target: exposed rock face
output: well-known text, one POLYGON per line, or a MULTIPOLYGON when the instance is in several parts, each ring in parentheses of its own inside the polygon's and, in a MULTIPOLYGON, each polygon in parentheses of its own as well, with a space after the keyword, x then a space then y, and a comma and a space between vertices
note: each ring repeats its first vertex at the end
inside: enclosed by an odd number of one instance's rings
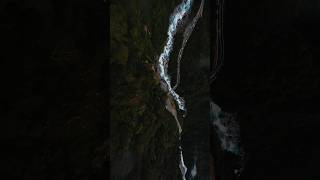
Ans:
POLYGON ((152 1, 144 0, 138 0, 136 1, 112 1, 110 18, 111 22, 111 49, 112 53, 110 58, 111 68, 111 145, 110 157, 111 163, 111 179, 116 180, 157 180, 164 179, 173 180, 180 179, 179 167, 178 142, 179 140, 177 124, 177 114, 173 100, 167 96, 166 92, 161 91, 160 80, 156 70, 157 56, 161 53, 166 36, 168 21, 170 15, 178 1, 165 1, 156 0, 152 1), (170 111, 166 111, 166 106, 170 111))
MULTIPOLYGON (((122 49, 128 49, 128 59, 123 62, 119 59, 127 56, 111 56, 112 76, 112 113, 111 130, 112 142, 115 146, 111 148, 111 165, 118 165, 126 162, 135 164, 133 169, 123 177, 121 169, 112 169, 112 179, 153 179, 181 179, 179 169, 178 143, 179 139, 177 125, 178 119, 174 120, 179 114, 173 100, 166 95, 161 89, 159 78, 155 73, 156 57, 162 52, 167 35, 170 14, 181 1, 139 0, 141 1, 111 1, 111 24, 116 28, 111 30, 111 47, 113 54, 121 54, 122 49), (128 158, 124 156, 127 150, 131 152, 133 158, 128 158), (128 31, 117 31, 120 27, 128 31), (165 109, 166 105, 170 112, 165 109)), ((208 149, 209 145, 208 138, 209 105, 207 76, 209 65, 209 57, 208 21, 209 17, 207 13, 199 21, 189 41, 182 59, 181 72, 181 85, 178 89, 188 98, 192 110, 186 120, 186 129, 183 136, 183 151, 186 150, 188 155, 184 157, 191 169, 196 154, 194 149, 198 148, 196 170, 192 171, 203 179, 208 179, 207 162, 208 149), (203 138, 203 132, 207 133, 203 138)), ((175 81, 177 57, 182 40, 183 33, 179 33, 175 43, 175 48, 169 65, 171 78, 175 81)), ((196 1, 194 10, 193 15, 197 12, 200 2, 196 1)), ((187 175, 191 177, 191 171, 187 175)))

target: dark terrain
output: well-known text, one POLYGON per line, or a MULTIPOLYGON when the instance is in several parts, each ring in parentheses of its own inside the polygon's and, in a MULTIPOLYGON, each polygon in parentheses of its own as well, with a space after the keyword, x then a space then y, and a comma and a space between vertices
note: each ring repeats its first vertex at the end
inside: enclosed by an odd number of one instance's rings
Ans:
MULTIPOLYGON (((181 179, 180 175, 178 150, 179 144, 178 130, 173 116, 166 110, 163 98, 164 94, 160 87, 159 80, 154 79, 154 73, 151 67, 156 65, 159 56, 162 51, 167 35, 170 14, 181 1, 161 0, 141 0, 129 1, 124 0, 120 1, 111 1, 111 27, 110 41, 111 45, 111 53, 110 62, 112 67, 111 74, 111 134, 112 138, 111 155, 111 178, 115 180, 121 179, 154 180, 171 180, 181 179), (147 28, 150 33, 145 32, 147 28)), ((183 128, 182 143, 186 165, 191 168, 196 147, 198 149, 198 175, 208 179, 208 159, 209 151, 208 128, 209 106, 207 75, 209 68, 209 41, 208 37, 209 21, 209 8, 205 6, 204 17, 199 20, 186 46, 181 65, 181 83, 178 89, 178 93, 185 97, 187 103, 188 115, 183 121, 183 128)), ((177 56, 181 45, 183 30, 177 34, 169 66, 170 74, 175 82, 177 56)), ((199 7, 201 1, 195 1, 193 12, 188 19, 191 20, 199 7)))
MULTIPOLYGON (((113 180, 174 180, 181 179, 178 167, 178 133, 174 119, 165 109, 162 92, 153 70, 166 38, 169 16, 180 0, 110 0, 108 8, 103 1, 73 0, 58 1, 50 0, 5 0, 0 2, 0 39, 3 46, 1 54, 1 121, 1 155, 2 171, 0 179, 35 180, 105 180, 110 174, 113 180), (106 17, 110 8, 110 19, 106 17), (111 169, 106 168, 109 162, 111 169), (110 49, 106 46, 109 41, 110 49)), ((210 86, 211 99, 226 112, 235 114, 240 124, 242 146, 246 154, 246 163, 240 179, 249 180, 319 179, 318 166, 320 159, 319 133, 320 57, 320 2, 316 0, 254 0, 225 0, 224 38, 225 42, 225 59, 216 80, 210 86)), ((211 149, 215 161, 211 161, 208 154, 209 138, 213 141, 214 133, 209 137, 209 104, 207 79, 209 51, 213 52, 214 42, 210 44, 207 29, 210 23, 214 24, 215 19, 209 16, 209 8, 215 9, 211 0, 212 7, 205 6, 204 17, 200 19, 186 47, 181 70, 181 84, 178 91, 186 100, 189 113, 183 124, 182 144, 187 166, 192 166, 194 154, 198 156, 198 179, 209 179, 207 165, 218 162, 224 166, 211 168, 220 180, 237 179, 229 173, 233 159, 215 149, 211 149)), ((177 48, 181 39, 181 33, 177 39, 177 48)), ((173 57, 177 57, 176 48, 173 57)))
POLYGON ((247 155, 247 163, 240 179, 246 180, 319 179, 318 164, 320 157, 319 152, 320 148, 318 139, 320 125, 319 116, 320 75, 319 26, 320 20, 319 1, 284 0, 280 1, 236 1, 230 0, 226 2, 225 15, 225 61, 216 81, 211 86, 212 100, 225 111, 235 113, 241 127, 242 143, 247 155))
POLYGON ((103 1, 73 0, 60 1, 48 0, 33 0, 29 1, 17 0, 5 1, 0 2, 0 37, 2 46, 1 57, 1 113, 0 118, 2 122, 1 129, 1 157, 2 171, 0 179, 7 180, 15 179, 24 180, 52 180, 75 179, 79 180, 104 179, 108 176, 107 159, 109 130, 107 113, 108 105, 106 41, 107 37, 107 10, 106 5, 103 1))

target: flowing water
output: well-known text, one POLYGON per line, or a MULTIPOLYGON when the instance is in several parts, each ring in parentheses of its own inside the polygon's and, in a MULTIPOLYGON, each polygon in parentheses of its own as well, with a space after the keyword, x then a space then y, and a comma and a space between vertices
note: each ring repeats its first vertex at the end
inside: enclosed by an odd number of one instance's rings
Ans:
MULTIPOLYGON (((202 15, 203 7, 204 0, 202 0, 198 11, 196 15, 190 23, 186 28, 183 35, 183 39, 182 46, 179 51, 177 70, 177 80, 176 85, 172 89, 171 81, 170 77, 168 73, 168 66, 170 58, 170 55, 172 51, 176 33, 177 33, 179 26, 183 21, 186 16, 191 13, 191 9, 193 4, 193 0, 183 0, 175 9, 173 13, 170 18, 168 31, 167 34, 168 35, 166 43, 162 53, 161 54, 158 61, 158 69, 160 77, 162 82, 161 81, 162 88, 166 91, 168 96, 166 100, 166 108, 174 117, 177 123, 177 128, 178 126, 180 136, 179 140, 181 140, 182 127, 181 126, 177 115, 177 111, 175 108, 174 102, 171 101, 171 96, 177 104, 180 110, 182 110, 184 114, 183 117, 185 117, 187 109, 186 110, 185 100, 179 95, 175 91, 179 84, 180 78, 180 64, 184 48, 188 40, 191 35, 196 24, 198 20, 202 15)), ((184 162, 182 150, 182 146, 179 146, 180 154, 180 162, 179 167, 181 171, 182 179, 185 180, 186 178, 187 168, 184 162)), ((196 166, 195 164, 192 170, 192 173, 195 177, 196 173, 196 166)))

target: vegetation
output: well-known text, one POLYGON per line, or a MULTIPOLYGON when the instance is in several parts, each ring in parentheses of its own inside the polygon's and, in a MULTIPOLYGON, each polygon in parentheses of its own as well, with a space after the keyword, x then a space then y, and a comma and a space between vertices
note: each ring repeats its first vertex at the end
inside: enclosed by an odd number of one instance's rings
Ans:
POLYGON ((178 133, 175 122, 171 115, 166 111, 162 99, 163 93, 160 89, 159 83, 154 77, 154 72, 152 68, 157 60, 156 57, 160 52, 166 37, 167 23, 169 16, 175 5, 175 2, 163 3, 161 0, 152 2, 135 0, 124 3, 120 1, 111 2, 110 11, 110 31, 111 35, 110 39, 111 51, 110 55, 111 79, 111 144, 110 151, 111 167, 114 166, 111 170, 111 176, 116 179, 175 179, 179 178, 177 149, 178 151, 178 133), (146 7, 154 9, 148 12, 142 7, 146 7), (124 164, 132 164, 129 168, 124 164), (126 154, 130 154, 129 158, 126 154), (123 168, 129 169, 128 171, 123 168))

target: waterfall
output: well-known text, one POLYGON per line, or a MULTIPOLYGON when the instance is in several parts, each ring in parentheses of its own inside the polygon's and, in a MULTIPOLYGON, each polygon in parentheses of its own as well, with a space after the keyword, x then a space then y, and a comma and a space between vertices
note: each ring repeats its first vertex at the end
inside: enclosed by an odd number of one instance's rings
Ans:
MULTIPOLYGON (((171 97, 175 100, 180 110, 184 111, 184 116, 186 115, 186 111, 185 100, 174 91, 178 86, 180 78, 180 63, 182 56, 184 48, 188 40, 191 35, 196 24, 198 20, 202 15, 204 0, 202 0, 198 12, 191 22, 186 28, 183 35, 183 41, 182 46, 179 51, 179 56, 177 62, 178 62, 177 69, 177 80, 176 84, 173 89, 171 85, 171 80, 168 71, 168 66, 171 52, 173 48, 174 40, 178 29, 178 25, 183 22, 182 21, 185 16, 190 13, 192 4, 193 4, 193 0, 183 0, 175 9, 173 13, 171 14, 169 22, 169 27, 167 33, 167 39, 163 51, 159 57, 158 64, 158 71, 160 76, 162 88, 167 92, 169 97, 166 100, 166 108, 173 116, 177 122, 177 126, 179 130, 179 141, 181 141, 181 137, 182 129, 180 125, 175 107, 170 101, 171 97)), ((184 163, 182 149, 181 144, 179 147, 180 157, 180 161, 179 166, 183 180, 186 180, 186 176, 187 168, 184 163)))
POLYGON ((168 74, 168 65, 171 52, 173 48, 174 39, 177 32, 177 30, 179 23, 181 23, 182 19, 190 12, 193 1, 194 0, 183 0, 182 3, 177 6, 170 18, 168 31, 167 34, 168 36, 165 47, 164 47, 163 51, 160 56, 158 62, 159 67, 158 65, 161 81, 162 79, 165 83, 169 93, 174 99, 177 103, 180 110, 186 111, 185 103, 184 99, 177 94, 173 89, 171 86, 171 82, 170 77, 168 74))

